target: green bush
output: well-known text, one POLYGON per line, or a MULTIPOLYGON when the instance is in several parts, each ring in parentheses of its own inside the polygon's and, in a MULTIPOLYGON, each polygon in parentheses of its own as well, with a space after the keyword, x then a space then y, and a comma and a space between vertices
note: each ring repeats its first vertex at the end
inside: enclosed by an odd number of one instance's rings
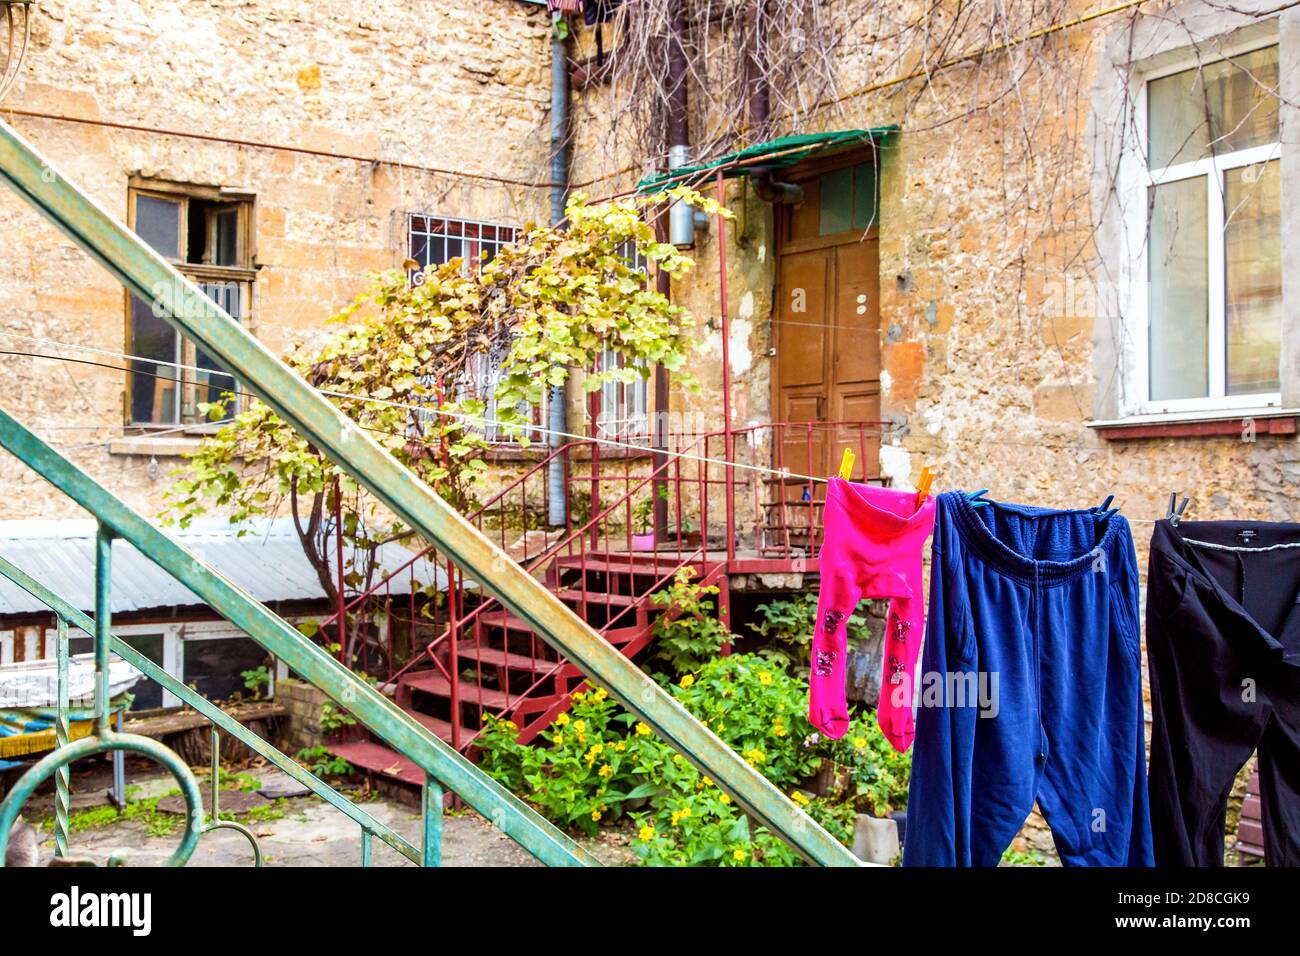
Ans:
POLYGON ((654 623, 656 657, 666 661, 676 674, 695 671, 717 656, 731 638, 730 632, 718 618, 715 603, 711 598, 719 593, 719 587, 702 585, 692 580, 695 569, 683 566, 668 585, 651 596, 651 601, 666 610, 654 623))
POLYGON ((593 835, 601 823, 618 819, 626 801, 646 796, 656 788, 642 788, 636 768, 651 765, 662 756, 659 742, 637 729, 628 730, 633 719, 600 689, 574 695, 571 711, 561 713, 540 738, 550 746, 525 746, 517 743, 518 729, 513 722, 488 716, 485 729, 474 743, 482 750, 481 768, 503 784, 521 793, 552 821, 593 835))
POLYGON ((670 689, 676 698, 732 748, 783 790, 794 786, 818 770, 820 756, 803 743, 813 730, 806 717, 807 687, 787 673, 783 662, 770 660, 751 654, 735 654, 710 661, 694 674, 685 675, 670 689))
POLYGON ((881 817, 906 806, 910 776, 911 754, 896 751, 879 728, 874 712, 853 717, 844 736, 838 740, 826 740, 819 749, 838 768, 837 779, 848 777, 846 782, 832 795, 836 802, 846 802, 861 812, 881 817))
MULTIPOLYGON (((560 715, 532 747, 517 743, 518 728, 509 721, 491 720, 475 744, 482 750, 481 769, 523 796, 553 822, 594 836, 600 826, 627 816, 638 830, 631 849, 644 865, 798 865, 797 855, 767 829, 753 825, 727 794, 654 735, 649 727, 621 709, 602 689, 574 695, 571 711, 560 715)), ((805 719, 805 688, 779 665, 755 655, 738 654, 713 660, 667 687, 675 697, 842 842, 851 841, 854 806, 809 798, 795 787, 818 769, 825 752, 805 719)))
MULTIPOLYGON (((770 643, 758 652, 772 659, 783 661, 806 676, 815 626, 818 594, 810 591, 784 599, 775 600, 756 606, 755 611, 760 620, 747 626, 770 643)), ((864 640, 871 636, 866 617, 854 612, 846 622, 846 634, 850 642, 864 640)))

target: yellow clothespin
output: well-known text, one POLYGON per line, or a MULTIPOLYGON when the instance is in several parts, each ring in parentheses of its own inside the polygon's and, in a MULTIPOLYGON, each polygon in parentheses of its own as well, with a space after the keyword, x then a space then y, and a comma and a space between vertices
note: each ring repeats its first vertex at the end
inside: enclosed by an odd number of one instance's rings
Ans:
POLYGON ((925 466, 918 481, 916 505, 919 508, 929 494, 935 475, 928 466, 925 466))
POLYGON ((851 449, 845 447, 838 474, 838 477, 847 481, 851 476, 855 459, 855 455, 851 449))

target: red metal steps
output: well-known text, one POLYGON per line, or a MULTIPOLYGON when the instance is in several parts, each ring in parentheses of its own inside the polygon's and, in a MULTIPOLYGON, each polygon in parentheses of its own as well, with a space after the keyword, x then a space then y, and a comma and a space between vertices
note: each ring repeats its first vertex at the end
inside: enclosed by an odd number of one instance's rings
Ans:
MULTIPOLYGON (((497 605, 478 612, 477 619, 464 624, 457 637, 454 661, 444 660, 444 666, 409 672, 398 678, 395 697, 399 706, 442 740, 452 742, 451 720, 461 721, 457 744, 464 751, 478 734, 476 728, 488 714, 506 714, 521 726, 521 740, 528 742, 571 703, 570 693, 583 681, 577 666, 554 658, 545 642, 535 634, 529 623, 497 605), (448 672, 460 675, 456 708, 451 707, 452 682, 448 672)), ((558 597, 583 616, 612 644, 632 658, 653 640, 652 619, 661 610, 645 598, 678 567, 678 555, 637 552, 594 552, 584 556, 558 556, 547 573, 558 597), (572 575, 583 570, 607 574, 613 590, 593 589, 572 575)), ((414 764, 381 744, 367 741, 330 745, 330 751, 362 770, 413 785, 423 783, 423 773, 414 764)), ((443 656, 450 650, 450 640, 438 645, 443 656)))
MULTIPOLYGON (((453 739, 452 732, 452 726, 448 721, 423 713, 412 708, 403 708, 409 715, 445 742, 451 743, 453 739)), ((478 730, 462 725, 460 729, 460 742, 462 746, 466 744, 478 734, 478 730)))
POLYGON ((484 666, 508 668, 512 672, 521 672, 534 673, 538 676, 547 673, 556 667, 560 662, 505 651, 498 648, 461 644, 458 648, 458 653, 461 658, 477 661, 484 666))
MULTIPOLYGON (((399 678, 399 686, 414 691, 418 691, 449 700, 451 696, 451 682, 441 671, 431 670, 408 673, 399 678)), ((459 688, 461 703, 481 704, 494 709, 503 709, 519 699, 517 694, 512 697, 500 690, 465 681, 459 688)), ((409 712, 419 720, 424 716, 413 710, 409 712)))
POLYGON ((564 569, 584 570, 594 573, 631 575, 637 577, 665 577, 671 574, 678 565, 675 555, 662 554, 656 564, 652 554, 639 555, 630 553, 624 554, 619 553, 605 556, 579 555, 561 556, 554 561, 557 566, 564 569))
POLYGON ((349 743, 333 744, 328 747, 329 751, 336 756, 344 759, 355 768, 418 786, 422 786, 426 775, 416 764, 385 746, 371 741, 359 741, 349 743))
POLYGON ((585 599, 588 606, 611 606, 627 607, 636 603, 640 598, 635 595, 612 593, 585 591, 578 589, 562 589, 554 593, 561 601, 574 603, 580 606, 585 599))

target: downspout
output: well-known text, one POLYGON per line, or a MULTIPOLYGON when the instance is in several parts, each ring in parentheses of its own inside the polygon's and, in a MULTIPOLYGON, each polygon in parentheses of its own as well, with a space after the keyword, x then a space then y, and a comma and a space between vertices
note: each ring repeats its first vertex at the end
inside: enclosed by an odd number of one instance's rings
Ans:
MULTIPOLYGON (((671 19, 667 62, 668 78, 667 121, 668 167, 672 171, 691 165, 691 156, 688 117, 688 63, 682 40, 688 28, 683 0, 674 0, 671 19)), ((688 247, 694 245, 695 225, 695 210, 685 203, 678 202, 671 205, 669 215, 669 228, 670 242, 680 247, 688 247)))
MULTIPOLYGON (((690 164, 687 85, 688 64, 681 39, 686 29, 686 18, 681 0, 675 0, 670 28, 667 64, 668 74, 665 139, 669 147, 669 169, 676 169, 690 164)), ((655 412, 653 465, 657 469, 663 468, 667 461, 670 392, 669 371, 659 364, 654 371, 655 412)), ((694 209, 682 202, 669 205, 666 225, 662 216, 656 217, 656 239, 679 245, 690 245, 694 243, 695 223, 694 209)), ((664 481, 655 481, 655 524, 657 537, 662 540, 668 532, 668 510, 666 472, 664 481)), ((656 290, 667 297, 671 297, 671 277, 660 269, 656 275, 656 290)), ((707 528, 701 528, 701 533, 707 552, 707 528)))
MULTIPOLYGON (((551 55, 551 224, 557 225, 564 220, 569 180, 569 114, 568 25, 561 10, 555 10, 552 16, 551 55)), ((548 524, 554 528, 567 525, 567 492, 563 456, 555 455, 550 462, 547 473, 548 503, 548 524)), ((563 385, 551 387, 549 399, 549 445, 553 451, 563 443, 563 433, 567 432, 567 388, 563 385)))
POLYGON ((748 41, 745 67, 750 93, 748 103, 749 127, 747 140, 751 143, 763 142, 769 138, 770 120, 770 90, 767 69, 768 46, 767 41, 768 19, 767 0, 751 0, 748 16, 748 41))

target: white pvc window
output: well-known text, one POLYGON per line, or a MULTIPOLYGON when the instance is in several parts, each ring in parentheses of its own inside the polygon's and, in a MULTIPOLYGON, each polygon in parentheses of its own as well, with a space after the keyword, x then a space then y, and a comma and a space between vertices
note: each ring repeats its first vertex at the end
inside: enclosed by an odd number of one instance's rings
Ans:
POLYGON ((1137 126, 1142 131, 1144 166, 1134 188, 1142 193, 1130 208, 1140 212, 1145 240, 1137 278, 1143 289, 1130 298, 1130 309, 1141 317, 1130 363, 1140 413, 1172 413, 1279 405, 1282 316, 1280 139, 1279 135, 1278 46, 1240 50, 1209 64, 1185 64, 1144 77, 1137 126))

